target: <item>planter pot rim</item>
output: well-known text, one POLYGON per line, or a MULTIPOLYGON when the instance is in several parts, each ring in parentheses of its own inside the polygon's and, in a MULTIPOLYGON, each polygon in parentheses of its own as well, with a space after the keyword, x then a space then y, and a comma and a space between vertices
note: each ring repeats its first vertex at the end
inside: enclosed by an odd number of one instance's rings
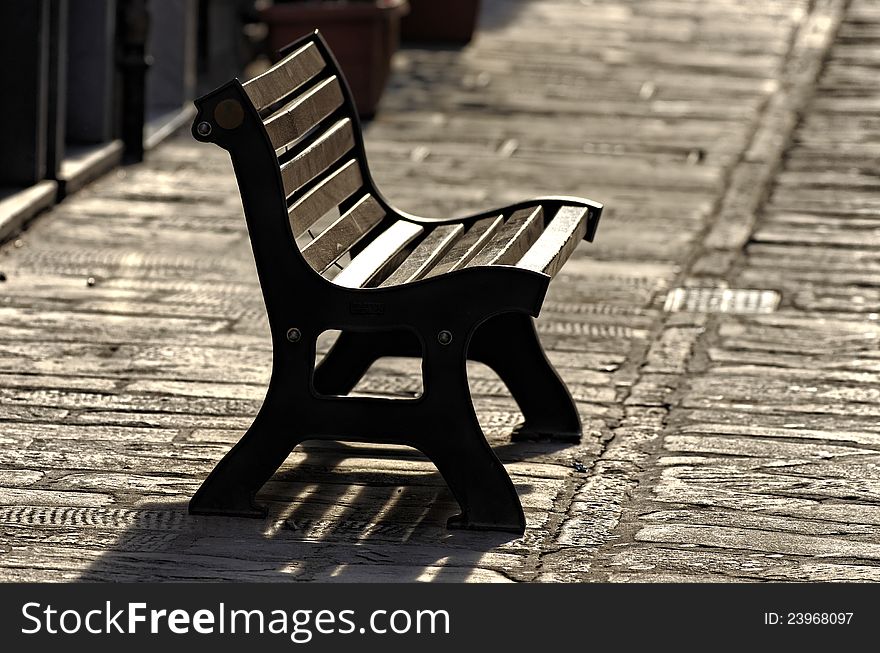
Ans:
POLYGON ((320 17, 329 20, 342 20, 371 17, 398 15, 402 16, 409 12, 408 0, 376 0, 376 2, 333 2, 315 0, 314 1, 274 4, 261 10, 260 15, 263 20, 274 21, 303 21, 310 20, 314 17, 320 17))

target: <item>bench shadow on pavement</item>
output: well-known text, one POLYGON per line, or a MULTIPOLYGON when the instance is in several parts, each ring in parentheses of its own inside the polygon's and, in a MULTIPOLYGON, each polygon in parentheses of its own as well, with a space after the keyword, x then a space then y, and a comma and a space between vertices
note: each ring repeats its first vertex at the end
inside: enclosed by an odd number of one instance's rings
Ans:
MULTIPOLYGON (((340 466, 365 454, 346 444, 307 442, 301 448, 303 454, 294 465, 282 468, 258 495, 258 501, 270 508, 267 520, 190 516, 184 500, 139 504, 131 521, 79 577, 79 581, 227 581, 450 582, 506 580, 508 576, 499 560, 515 561, 534 549, 534 531, 522 537, 510 533, 445 530, 446 519, 458 512, 458 506, 438 472, 421 472, 418 451, 408 458, 419 471, 402 474, 358 464, 353 472, 340 466)), ((510 443, 493 447, 503 462, 528 459, 534 452, 549 453, 571 445, 558 444, 510 443)), ((527 479, 513 479, 523 499, 535 490, 527 479)), ((382 449, 365 452, 372 461, 383 456, 382 449)))

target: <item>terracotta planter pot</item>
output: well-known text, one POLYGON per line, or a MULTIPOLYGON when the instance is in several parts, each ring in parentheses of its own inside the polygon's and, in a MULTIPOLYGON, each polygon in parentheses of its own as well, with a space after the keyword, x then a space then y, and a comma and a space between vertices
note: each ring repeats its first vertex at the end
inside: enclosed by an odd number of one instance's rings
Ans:
POLYGON ((402 20, 402 40, 414 42, 451 43, 466 44, 472 39, 480 9, 480 0, 410 0, 411 12, 402 20))
POLYGON ((268 46, 276 57, 278 50, 297 38, 318 29, 329 43, 349 83, 360 115, 366 117, 374 115, 389 76, 391 59, 399 44, 400 19, 409 9, 407 0, 377 0, 373 2, 315 1, 276 4, 261 11, 261 18, 268 26, 268 46))

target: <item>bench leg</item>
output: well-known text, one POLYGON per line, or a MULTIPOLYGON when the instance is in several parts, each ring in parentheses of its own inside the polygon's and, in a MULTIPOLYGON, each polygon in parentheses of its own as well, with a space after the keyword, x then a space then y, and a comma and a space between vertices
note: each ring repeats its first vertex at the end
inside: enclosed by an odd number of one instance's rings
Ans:
POLYGON ((464 343, 460 343, 459 351, 447 356, 441 354, 427 361, 426 397, 433 405, 416 427, 423 431, 412 443, 430 459, 440 472, 461 508, 461 514, 451 517, 447 523, 447 528, 504 531, 522 534, 525 529, 525 519, 521 503, 511 479, 487 441, 476 417, 468 386, 464 343))
POLYGON ((252 425, 241 439, 224 457, 209 475, 189 503, 189 514, 255 517, 265 517, 268 511, 255 505, 254 496, 282 464, 294 447, 306 438, 293 432, 295 425, 290 423, 285 412, 272 407, 277 404, 267 398, 252 425))
POLYGON ((322 395, 348 395, 374 362, 385 356, 406 356, 421 357, 422 353, 414 349, 408 337, 401 338, 400 333, 391 331, 369 332, 343 331, 325 357, 315 369, 313 379, 315 390, 322 395))
POLYGON ((445 433, 443 437, 426 446, 420 443, 420 448, 431 460, 440 472, 461 508, 461 514, 448 518, 447 529, 491 530, 512 532, 522 534, 525 529, 525 516, 515 488, 508 474, 486 441, 481 429, 474 418, 473 427, 445 433))
MULTIPOLYGON (((437 467, 461 507, 461 514, 449 519, 447 527, 522 533, 525 528, 525 517, 515 488, 506 471, 487 442, 474 412, 466 379, 466 362, 461 342, 459 352, 444 352, 444 356, 435 355, 429 382, 434 398, 431 405, 421 405, 411 412, 406 424, 393 424, 385 418, 380 422, 389 424, 387 441, 413 446, 421 450, 437 467)), ((309 437, 291 419, 288 400, 281 389, 268 395, 251 428, 217 465, 190 501, 190 514, 265 517, 266 511, 254 505, 255 495, 281 465, 294 447, 309 437)), ((351 430, 351 414, 340 413, 340 431, 351 430)), ((340 410, 346 411, 348 407, 340 405, 340 410)))
POLYGON ((532 317, 516 313, 506 313, 492 318, 481 325, 472 338, 468 353, 470 359, 484 363, 496 372, 512 394, 524 416, 525 422, 513 433, 512 440, 525 440, 544 438, 567 442, 578 442, 583 434, 578 412, 571 395, 544 353, 532 317))

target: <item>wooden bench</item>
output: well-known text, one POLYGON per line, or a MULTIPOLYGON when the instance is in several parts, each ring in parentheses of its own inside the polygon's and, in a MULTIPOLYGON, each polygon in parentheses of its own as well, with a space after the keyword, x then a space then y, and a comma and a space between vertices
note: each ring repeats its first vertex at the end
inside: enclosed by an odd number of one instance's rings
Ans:
POLYGON ((356 110, 347 86, 324 40, 317 32, 286 47, 287 56, 263 74, 243 84, 235 79, 198 99, 193 134, 197 140, 214 143, 231 153, 272 334, 273 368, 266 398, 251 428, 214 469, 190 502, 190 513, 263 516, 253 498, 297 444, 307 440, 341 440, 406 445, 420 450, 436 465, 461 507, 461 514, 449 519, 448 526, 523 532, 526 521, 514 486, 484 437, 475 414, 466 377, 467 358, 485 363, 503 379, 526 418, 514 437, 578 440, 582 430, 572 398, 543 353, 534 324, 550 281, 582 239, 593 239, 603 206, 587 199, 546 197, 459 219, 427 219, 399 212, 384 199, 371 180, 356 110), (417 399, 348 396, 370 365, 382 356, 412 356, 422 358, 423 392, 417 399), (332 349, 316 367, 316 338, 329 329, 342 331, 332 349))

